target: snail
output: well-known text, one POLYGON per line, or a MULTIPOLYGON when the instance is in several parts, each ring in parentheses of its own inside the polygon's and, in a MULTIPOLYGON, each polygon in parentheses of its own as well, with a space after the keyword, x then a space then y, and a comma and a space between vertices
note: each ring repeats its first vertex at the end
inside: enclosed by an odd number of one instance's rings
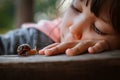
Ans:
POLYGON ((25 56, 33 55, 37 54, 37 51, 35 47, 35 49, 31 49, 31 47, 27 44, 21 44, 23 45, 19 45, 17 49, 17 51, 18 55, 25 56))

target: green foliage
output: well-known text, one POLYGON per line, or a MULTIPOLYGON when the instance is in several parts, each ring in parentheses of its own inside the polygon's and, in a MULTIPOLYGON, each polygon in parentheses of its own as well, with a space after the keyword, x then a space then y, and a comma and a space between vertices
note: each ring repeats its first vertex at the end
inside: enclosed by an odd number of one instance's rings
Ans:
POLYGON ((36 0, 35 3, 35 14, 38 13, 40 13, 36 16, 39 17, 37 16, 43 13, 45 13, 46 16, 47 14, 49 18, 53 18, 56 14, 56 10, 57 12, 56 8, 56 4, 57 0, 36 0))
MULTIPOLYGON (((14 4, 14 0, 0 0, 0 34, 3 33, 4 33, 10 30, 16 28, 14 27, 14 23, 15 19, 14 21, 15 17, 14 19, 15 15, 14 13, 15 11, 14 6, 15 8, 14 4)), ((42 13, 50 14, 49 13, 51 14, 48 16, 52 17, 52 14, 55 13, 56 9, 55 10, 56 1, 58 0, 35 0, 35 5, 34 10, 35 14, 39 13, 41 13, 37 15, 40 15, 42 13)))
POLYGON ((0 28, 7 28, 11 26, 12 26, 13 22, 13 18, 14 12, 13 2, 9 0, 3 0, 5 1, 1 1, 0 4, 0 28))
POLYGON ((36 0, 35 5, 35 12, 39 12, 39 11, 43 12, 47 12, 51 7, 52 9, 50 10, 54 10, 55 9, 55 5, 57 0, 36 0))

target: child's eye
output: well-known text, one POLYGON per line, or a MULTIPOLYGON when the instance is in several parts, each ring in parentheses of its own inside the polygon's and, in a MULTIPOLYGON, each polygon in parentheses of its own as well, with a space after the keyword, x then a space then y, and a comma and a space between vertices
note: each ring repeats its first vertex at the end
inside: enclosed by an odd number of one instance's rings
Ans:
POLYGON ((80 13, 82 12, 72 4, 71 7, 71 8, 77 12, 81 12, 80 13))
POLYGON ((92 26, 92 27, 95 32, 100 35, 105 35, 107 34, 103 32, 98 29, 95 25, 94 23, 92 26))

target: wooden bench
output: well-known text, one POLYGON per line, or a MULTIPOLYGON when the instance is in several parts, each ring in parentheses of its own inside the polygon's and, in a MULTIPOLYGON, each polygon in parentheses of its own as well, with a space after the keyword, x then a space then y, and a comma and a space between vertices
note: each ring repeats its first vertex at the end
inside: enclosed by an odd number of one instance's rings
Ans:
POLYGON ((84 54, 70 57, 65 55, 65 54, 53 56, 35 55, 26 57, 22 57, 17 55, 4 55, 0 56, 0 80, 120 80, 120 51, 118 50, 114 50, 116 51, 105 52, 98 54, 84 54))

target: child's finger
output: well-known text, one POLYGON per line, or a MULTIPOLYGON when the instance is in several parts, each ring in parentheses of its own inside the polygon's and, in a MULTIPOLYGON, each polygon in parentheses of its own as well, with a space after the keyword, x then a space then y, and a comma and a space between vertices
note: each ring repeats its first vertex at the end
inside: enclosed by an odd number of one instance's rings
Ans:
POLYGON ((67 48, 66 53, 68 56, 72 56, 80 54, 87 51, 88 48, 92 45, 93 45, 93 43, 88 41, 84 42, 81 42, 74 47, 70 49, 68 49, 67 48))
POLYGON ((91 53, 96 53, 106 50, 110 49, 109 48, 109 47, 106 41, 101 41, 97 43, 93 46, 88 48, 88 52, 91 53))
POLYGON ((49 55, 47 56, 59 54, 65 52, 66 49, 69 48, 74 47, 72 46, 76 45, 76 42, 70 42, 66 43, 61 43, 58 45, 49 49, 46 49, 45 51, 45 55, 49 55))
POLYGON ((60 43, 55 43, 50 45, 49 45, 46 47, 40 50, 39 49, 39 54, 42 55, 44 55, 44 51, 47 49, 51 48, 59 44, 60 43))

